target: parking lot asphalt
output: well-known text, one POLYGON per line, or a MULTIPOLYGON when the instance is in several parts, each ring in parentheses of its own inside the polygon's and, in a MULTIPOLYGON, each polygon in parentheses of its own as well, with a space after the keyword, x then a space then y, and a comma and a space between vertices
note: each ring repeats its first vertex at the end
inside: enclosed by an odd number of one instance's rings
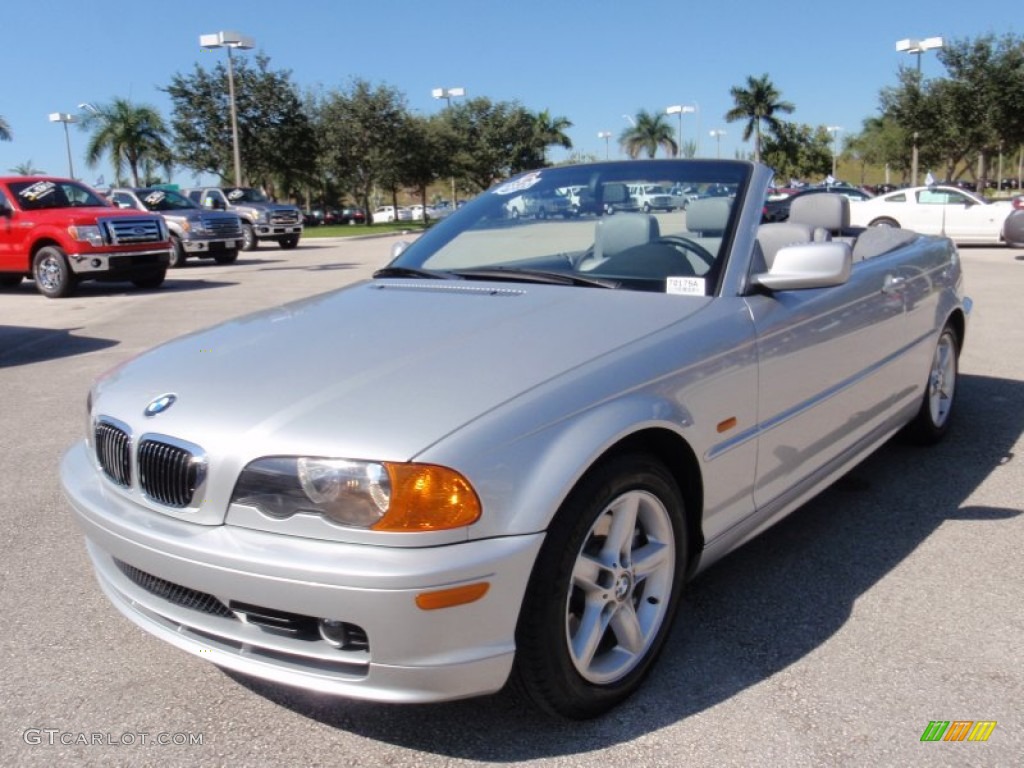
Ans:
POLYGON ((164 340, 258 309, 344 286, 387 262, 394 237, 359 241, 304 240, 294 252, 264 246, 227 267, 191 261, 156 291, 87 282, 73 298, 53 301, 36 294, 31 283, 0 293, 0 511, 4 529, 0 541, 0 761, 5 765, 257 765, 452 766, 466 765, 805 766, 1019 765, 1024 749, 1024 420, 1024 253, 1002 248, 963 248, 967 289, 975 303, 964 351, 955 426, 945 443, 926 450, 891 442, 828 491, 691 583, 665 653, 641 694, 600 720, 572 724, 541 719, 505 695, 432 706, 372 705, 304 693, 230 674, 148 636, 117 613, 97 587, 81 536, 58 487, 57 468, 61 453, 84 433, 84 398, 93 377, 164 340), (923 731, 933 721, 996 721, 987 742, 921 742, 923 731))

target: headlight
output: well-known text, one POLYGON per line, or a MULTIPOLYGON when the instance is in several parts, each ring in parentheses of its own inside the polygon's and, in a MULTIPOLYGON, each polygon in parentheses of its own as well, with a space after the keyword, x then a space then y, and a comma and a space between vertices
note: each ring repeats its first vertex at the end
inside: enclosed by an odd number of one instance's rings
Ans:
POLYGON ((468 481, 454 470, 434 465, 360 461, 344 459, 297 457, 274 457, 256 460, 244 468, 235 487, 231 502, 254 507, 271 517, 286 518, 298 513, 318 514, 337 524, 381 531, 435 531, 467 526, 480 517, 480 501, 468 481))
POLYGON ((87 242, 91 245, 98 247, 104 245, 103 237, 100 228, 94 225, 72 225, 68 227, 68 234, 74 239, 81 242, 87 242))

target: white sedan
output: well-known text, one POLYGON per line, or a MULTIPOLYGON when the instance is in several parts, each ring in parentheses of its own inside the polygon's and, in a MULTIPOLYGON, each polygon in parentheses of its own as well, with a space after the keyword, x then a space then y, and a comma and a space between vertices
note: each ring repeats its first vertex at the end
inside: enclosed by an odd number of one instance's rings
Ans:
POLYGON ((372 218, 373 223, 387 223, 397 221, 411 221, 413 217, 412 213, 408 208, 400 207, 396 211, 393 206, 382 206, 373 211, 372 218))
POLYGON ((1005 241, 1003 224, 1014 209, 1009 200, 991 201, 959 188, 944 186, 925 186, 902 189, 864 201, 852 201, 850 207, 851 226, 881 226, 900 227, 931 235, 944 235, 961 244, 997 244, 1005 241))

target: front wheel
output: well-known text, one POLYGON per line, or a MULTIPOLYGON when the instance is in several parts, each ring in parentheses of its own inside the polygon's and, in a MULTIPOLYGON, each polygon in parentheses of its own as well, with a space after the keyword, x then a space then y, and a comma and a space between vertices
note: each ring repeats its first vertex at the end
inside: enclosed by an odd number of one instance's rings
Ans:
POLYGON ((72 294, 77 284, 77 280, 71 269, 65 254, 61 249, 55 246, 47 246, 40 249, 36 254, 33 260, 33 277, 38 291, 49 298, 59 298, 66 297, 72 294))
POLYGON ((300 239, 298 235, 289 235, 291 236, 284 237, 279 240, 279 247, 288 250, 296 248, 300 239))
POLYGON ((173 235, 171 237, 172 249, 169 266, 173 268, 177 268, 183 266, 186 260, 186 252, 179 236, 173 235))
POLYGON ((906 432, 912 441, 921 444, 934 444, 941 440, 948 431, 952 418, 958 379, 959 340, 955 331, 950 325, 946 325, 941 333, 934 352, 924 395, 918 413, 908 426, 906 432))
POLYGON ((242 223, 243 236, 242 251, 254 251, 258 246, 258 239, 256 236, 252 225, 244 221, 242 223))
POLYGON ((611 458, 589 472, 567 499, 553 521, 531 577, 516 632, 516 658, 510 685, 543 710, 568 718, 579 719, 597 716, 626 699, 639 687, 660 652, 678 606, 686 567, 686 538, 682 497, 676 482, 656 459, 642 453, 611 458))
POLYGON ((894 219, 887 217, 880 217, 870 222, 869 226, 873 227, 877 227, 900 228, 899 223, 894 219))

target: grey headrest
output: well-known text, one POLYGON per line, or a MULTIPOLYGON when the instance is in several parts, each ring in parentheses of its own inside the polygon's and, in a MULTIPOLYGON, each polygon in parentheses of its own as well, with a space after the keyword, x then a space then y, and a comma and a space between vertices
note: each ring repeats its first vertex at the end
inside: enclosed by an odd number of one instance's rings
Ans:
POLYGON ((790 206, 789 220, 814 227, 821 227, 832 232, 836 232, 847 229, 850 225, 850 216, 849 199, 839 193, 817 193, 803 195, 793 199, 790 206))
POLYGON ((595 258, 607 258, 631 248, 649 243, 658 238, 660 232, 657 219, 653 215, 638 213, 624 213, 601 218, 596 225, 595 238, 595 258))
POLYGON ((690 202, 686 209, 686 227, 690 232, 699 233, 707 237, 719 236, 724 234, 727 226, 731 205, 729 199, 722 197, 702 198, 690 202))

